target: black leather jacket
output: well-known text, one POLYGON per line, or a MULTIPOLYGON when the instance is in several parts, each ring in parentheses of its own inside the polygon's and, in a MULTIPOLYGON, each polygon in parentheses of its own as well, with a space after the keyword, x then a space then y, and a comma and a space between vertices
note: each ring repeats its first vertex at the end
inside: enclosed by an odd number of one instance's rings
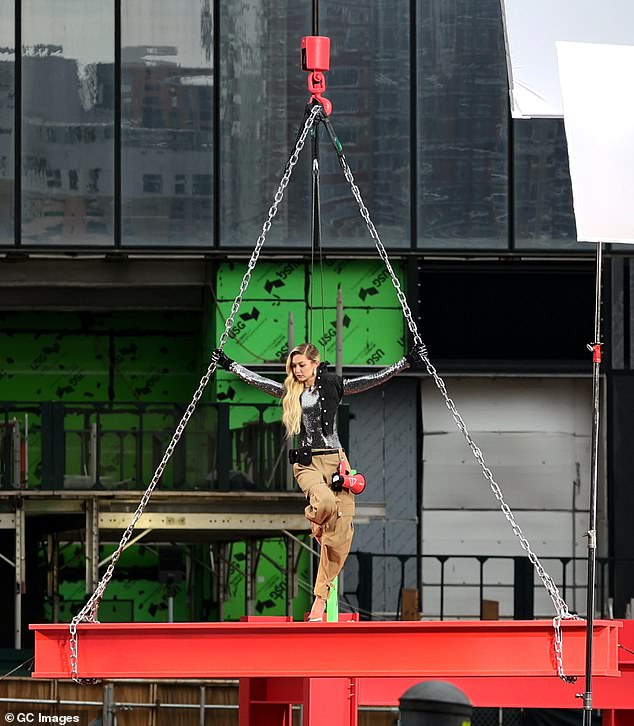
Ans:
MULTIPOLYGON (((410 365, 406 358, 402 358, 396 363, 375 373, 351 379, 343 378, 329 371, 327 362, 320 363, 317 370, 313 389, 318 395, 321 436, 317 436, 317 431, 312 430, 314 424, 303 413, 300 434, 300 445, 305 445, 309 439, 311 446, 322 448, 339 447, 336 424, 336 415, 338 407, 344 395, 352 395, 381 385, 410 365), (320 444, 316 439, 322 439, 320 444)), ((246 382, 275 397, 283 397, 285 389, 282 384, 259 375, 232 361, 230 370, 246 382)))

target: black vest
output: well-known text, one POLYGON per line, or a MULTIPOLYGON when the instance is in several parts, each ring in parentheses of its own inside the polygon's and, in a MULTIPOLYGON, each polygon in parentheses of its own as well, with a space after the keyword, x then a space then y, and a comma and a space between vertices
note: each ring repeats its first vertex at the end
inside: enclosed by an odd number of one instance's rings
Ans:
POLYGON ((328 362, 322 362, 318 367, 315 380, 315 385, 319 395, 319 403, 321 411, 321 421, 322 431, 325 436, 330 436, 333 432, 337 410, 343 396, 343 379, 339 376, 328 371, 328 362))

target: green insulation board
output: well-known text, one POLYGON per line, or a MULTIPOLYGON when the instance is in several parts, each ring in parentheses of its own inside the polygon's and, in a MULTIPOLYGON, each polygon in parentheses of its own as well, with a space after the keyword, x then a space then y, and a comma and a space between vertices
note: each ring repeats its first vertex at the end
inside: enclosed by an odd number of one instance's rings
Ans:
POLYGON ((96 336, 88 337, 72 332, 64 333, 23 333, 4 330, 0 334, 0 345, 2 364, 0 375, 0 400, 59 400, 68 399, 76 401, 102 401, 107 399, 109 378, 107 358, 109 342, 96 336))
MULTIPOLYGON (((284 379, 282 366, 288 351, 288 320, 291 313, 294 321, 294 344, 310 339, 319 348, 322 358, 334 365, 336 357, 336 311, 337 289, 341 287, 343 299, 343 366, 388 366, 401 358, 406 349, 406 329, 397 294, 382 260, 330 260, 320 265, 301 262, 259 263, 254 272, 224 349, 229 357, 246 366, 256 366, 264 362, 276 362, 281 365, 266 374, 279 381, 284 379)), ((217 275, 217 298, 211 302, 214 308, 211 325, 216 329, 209 339, 209 356, 221 334, 246 270, 246 263, 231 262, 220 265, 217 275)), ((219 370, 215 382, 215 399, 234 404, 273 404, 271 398, 254 388, 247 386, 231 374, 219 370)), ((232 411, 232 426, 238 426, 240 421, 254 421, 253 415, 232 411)), ((394 271, 403 286, 402 265, 395 264, 394 271)))
POLYGON ((114 344, 114 391, 116 400, 143 401, 173 401, 184 402, 190 400, 195 386, 194 374, 197 368, 197 349, 195 335, 184 338, 167 334, 161 335, 145 335, 139 339, 117 339, 114 344))
MULTIPOLYGON (((295 300, 304 301, 306 297, 306 267, 303 262, 293 261, 285 261, 278 263, 273 263, 266 261, 260 261, 252 273, 250 282, 243 298, 246 301, 295 300)), ((216 296, 219 301, 233 301, 239 291, 242 280, 247 268, 246 262, 227 262, 218 268, 216 296)))
MULTIPOLYGON (((227 343, 224 348, 225 354, 239 362, 246 362, 283 361, 287 355, 288 327, 289 315, 293 316, 296 342, 304 341, 306 331, 306 308, 304 303, 296 301, 277 300, 275 301, 245 301, 236 315, 227 343)), ((223 302, 218 304, 216 311, 216 326, 218 331, 223 331, 231 308, 231 302, 223 302)))
MULTIPOLYGON (((7 411, 10 420, 15 418, 23 432, 29 422, 28 486, 38 486, 41 479, 41 431, 40 400, 64 403, 65 451, 65 473, 76 486, 85 481, 91 427, 97 424, 97 404, 109 404, 99 409, 101 485, 134 486, 135 482, 136 439, 140 425, 139 412, 143 409, 144 449, 143 478, 154 472, 157 454, 166 444, 180 417, 173 404, 189 402, 199 379, 202 316, 161 312, 97 314, 57 312, 16 312, 0 314, 0 400, 15 402, 15 408, 7 411)), ((196 425, 203 431, 202 419, 210 414, 201 407, 187 434, 192 447, 196 425)), ((204 480, 205 472, 191 472, 195 481, 204 480)), ((171 471, 167 471, 162 483, 170 486, 171 471)), ((193 465, 196 457, 187 457, 186 468, 193 465)))
MULTIPOLYGON (((99 609, 99 621, 104 622, 166 622, 168 618, 168 597, 173 596, 175 622, 218 620, 219 614, 214 577, 207 564, 208 548, 198 544, 191 549, 190 580, 176 583, 171 590, 161 580, 158 552, 160 548, 134 545, 122 553, 113 578, 109 583, 99 609)), ((286 548, 281 538, 272 538, 261 541, 262 553, 257 565, 253 615, 286 615, 286 548)), ((60 622, 69 622, 86 600, 85 579, 76 575, 84 566, 84 549, 79 543, 68 543, 60 549, 58 618, 60 622)), ((237 620, 247 614, 245 571, 245 542, 238 541, 227 546, 229 586, 223 597, 224 620, 237 620)), ((299 557, 297 572, 299 587, 292 601, 293 618, 301 621, 311 602, 309 553, 302 551, 299 557)), ((53 620, 52 601, 46 600, 43 613, 49 621, 53 620)), ((100 547, 100 559, 112 553, 114 547, 109 545, 100 547)), ((183 549, 182 557, 183 563, 188 555, 183 549)))
MULTIPOLYGON (((369 307, 374 308, 396 308, 400 310, 397 294, 385 265, 381 260, 373 261, 365 261, 330 260, 324 262, 322 267, 315 265, 314 274, 309 276, 310 283, 307 301, 315 307, 335 308, 338 288, 340 287, 345 308, 369 307)), ((403 288, 403 273, 400 265, 394 264, 393 269, 403 288)))
MULTIPOLYGON (((400 309, 380 309, 358 308, 345 310, 343 317, 343 365, 388 366, 400 359, 404 353, 406 340, 405 327, 400 309)), ((258 321, 248 320, 244 327, 239 342, 230 339, 225 348, 226 355, 248 367, 267 361, 279 361, 278 366, 263 374, 283 383, 284 377, 282 362, 286 354, 286 348, 279 330, 274 328, 272 338, 268 323, 268 313, 280 317, 279 311, 287 309, 284 303, 272 308, 270 303, 258 303, 258 321)), ((232 403, 274 403, 276 399, 244 383, 233 374, 218 370, 215 381, 216 389, 216 400, 232 403)), ((323 358, 333 365, 336 358, 336 317, 333 310, 328 310, 322 320, 321 311, 316 311, 314 321, 314 342, 323 358)), ((289 303, 289 308, 297 304, 289 303)))
MULTIPOLYGON (((243 297, 244 301, 297 300, 316 306, 336 307, 337 288, 341 286, 345 307, 400 307, 395 289, 384 263, 378 260, 329 260, 320 265, 295 261, 284 261, 279 263, 259 262, 253 272, 247 289, 243 297)), ((233 301, 237 294, 247 267, 246 263, 231 262, 222 265, 218 268, 216 297, 218 301, 233 301)), ((401 286, 404 284, 402 266, 395 263, 393 268, 401 286)))
MULTIPOLYGON (((282 569, 286 568, 286 549, 280 539, 270 539, 263 542, 262 556, 258 560, 256 575, 256 591, 252 614, 259 615, 279 616, 286 615, 286 577, 282 569)), ((246 591, 245 570, 246 546, 244 542, 235 542, 229 548, 229 586, 224 603, 224 620, 237 620, 246 613, 246 591)), ((299 585, 297 594, 292 600, 293 620, 302 620, 312 601, 309 552, 302 551, 297 568, 297 576, 299 585)))
POLYGON ((190 399, 199 358, 197 340, 200 333, 200 319, 195 316, 151 313, 90 315, 56 312, 48 314, 18 313, 0 314, 0 400, 37 401, 183 401, 190 399))

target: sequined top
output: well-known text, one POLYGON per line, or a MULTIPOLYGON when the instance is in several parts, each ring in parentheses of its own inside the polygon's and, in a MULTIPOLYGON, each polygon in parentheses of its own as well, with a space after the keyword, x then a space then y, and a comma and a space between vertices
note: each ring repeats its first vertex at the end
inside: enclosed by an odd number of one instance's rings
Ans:
MULTIPOLYGON (((299 445, 315 449, 328 448, 342 448, 338 435, 336 411, 342 395, 353 395, 381 385, 397 374, 409 367, 409 363, 405 357, 396 363, 379 371, 355 378, 340 378, 327 372, 326 364, 320 364, 314 386, 304 390, 300 397, 302 416, 299 437, 299 445)), ((282 398, 285 391, 284 385, 253 372, 233 361, 229 369, 244 381, 277 398, 282 398)))
POLYGON ((229 370, 237 375, 241 379, 247 383, 263 391, 268 394, 278 398, 282 398, 285 391, 283 384, 262 376, 244 367, 236 362, 232 362, 229 368, 229 370))

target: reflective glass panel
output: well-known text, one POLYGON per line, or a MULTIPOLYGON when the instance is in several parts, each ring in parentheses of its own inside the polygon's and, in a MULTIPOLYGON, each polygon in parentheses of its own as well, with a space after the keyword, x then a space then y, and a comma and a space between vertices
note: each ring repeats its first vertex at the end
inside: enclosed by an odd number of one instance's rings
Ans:
POLYGON ((428 248, 506 248, 508 244, 508 138, 508 97, 506 66, 500 0, 462 0, 458 3, 445 0, 418 0, 418 57, 417 61, 418 105, 418 246, 428 248))
POLYGON ((98 0, 22 0, 22 244, 78 246, 113 245, 113 91, 114 27, 113 4, 98 0))
MULTIPOLYGON (((289 2, 263 3, 258 0, 221 0, 221 92, 223 112, 221 122, 221 244, 252 246, 259 235, 298 132, 310 94, 307 89, 308 74, 300 68, 301 37, 312 34, 310 5, 289 2)), ((409 186, 409 3, 404 0, 366 0, 349 3, 321 1, 319 33, 331 37, 331 69, 326 75, 327 89, 324 95, 333 102, 332 122, 365 202, 386 246, 409 246, 410 207, 409 186)), ((321 206, 322 244, 341 247, 373 246, 325 131, 320 127, 321 206)), ((310 246, 311 144, 306 145, 268 238, 270 246, 310 246)))
POLYGON ((12 245, 14 241, 14 181, 15 177, 14 136, 14 96, 15 74, 14 31, 14 0, 0 0, 0 245, 12 245))
POLYGON ((211 0, 123 0, 122 5, 122 244, 155 247, 212 246, 213 166, 212 4, 211 0))
POLYGON ((553 249, 569 248, 579 251, 593 249, 591 243, 577 243, 567 148, 563 119, 531 119, 513 121, 514 139, 515 247, 522 249, 548 248, 553 249))

